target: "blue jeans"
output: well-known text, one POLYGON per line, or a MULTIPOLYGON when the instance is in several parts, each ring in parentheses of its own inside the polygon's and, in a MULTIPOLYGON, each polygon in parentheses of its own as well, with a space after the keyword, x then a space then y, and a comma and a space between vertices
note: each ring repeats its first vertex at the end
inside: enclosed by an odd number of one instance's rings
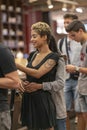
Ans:
POLYGON ((66 130, 66 118, 62 119, 56 119, 56 123, 55 130, 66 130))
POLYGON ((70 78, 67 80, 66 80, 64 88, 65 99, 66 103, 66 110, 69 111, 71 110, 72 102, 76 103, 75 102, 76 96, 76 89, 78 80, 74 80, 70 78))

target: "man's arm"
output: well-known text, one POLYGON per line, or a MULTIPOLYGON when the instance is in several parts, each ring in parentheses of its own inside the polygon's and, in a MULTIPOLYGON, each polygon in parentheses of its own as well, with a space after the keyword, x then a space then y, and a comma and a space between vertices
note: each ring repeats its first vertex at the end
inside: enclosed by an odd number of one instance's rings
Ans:
POLYGON ((5 75, 5 77, 0 78, 0 88, 14 89, 17 89, 23 92, 24 90, 23 85, 22 87, 21 80, 19 78, 17 71, 13 71, 15 72, 11 72, 5 75))
POLYGON ((81 73, 87 74, 87 68, 85 67, 79 67, 69 64, 71 65, 66 65, 66 71, 70 73, 76 72, 77 71, 81 73), (77 70, 77 68, 78 68, 78 69, 77 70))
POLYGON ((23 87, 22 86, 21 81, 18 75, 16 65, 15 66, 14 58, 10 50, 6 47, 1 44, 0 47, 0 88, 4 88, 9 89, 7 88, 11 89, 10 88, 18 89, 22 91, 24 91, 23 87))

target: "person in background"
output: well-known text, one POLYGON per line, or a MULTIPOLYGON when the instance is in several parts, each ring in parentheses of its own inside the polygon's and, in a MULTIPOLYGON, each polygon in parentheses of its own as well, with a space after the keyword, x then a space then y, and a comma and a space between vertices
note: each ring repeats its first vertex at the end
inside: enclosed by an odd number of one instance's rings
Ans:
POLYGON ((56 123, 55 130, 66 130, 66 108, 64 94, 64 86, 65 78, 64 80, 65 75, 64 77, 65 73, 65 63, 63 57, 62 57, 60 52, 57 48, 55 39, 52 35, 50 42, 49 47, 53 52, 58 53, 59 57, 60 55, 58 62, 57 68, 55 81, 49 82, 44 82, 41 84, 40 84, 33 82, 29 83, 27 81, 27 83, 25 82, 26 87, 25 87, 27 92, 31 93, 32 92, 37 91, 39 89, 44 89, 42 90, 51 92, 53 100, 55 104, 56 108, 56 123))
POLYGON ((0 129, 3 130, 10 130, 11 128, 11 122, 10 111, 10 107, 8 103, 8 89, 17 89, 23 92, 24 92, 24 88, 23 88, 17 72, 17 70, 14 60, 14 58, 10 50, 10 49, 7 48, 7 47, 0 43, 0 129))
MULTIPOLYGON (((32 53, 30 54, 29 59, 29 63, 28 61, 27 67, 25 67, 19 64, 16 64, 18 69, 26 73, 27 75, 27 81, 31 83, 32 82, 40 83, 54 81, 56 73, 56 69, 59 57, 58 54, 53 52, 49 47, 51 35, 52 35, 51 32, 49 25, 44 22, 37 22, 31 26, 31 41, 33 45, 36 49, 36 51, 32 53), (31 55, 32 54, 32 57, 31 55)), ((56 110, 55 105, 52 98, 51 94, 49 91, 45 91, 42 89, 40 89, 36 91, 31 93, 27 92, 24 92, 22 100, 22 109, 21 113, 22 125, 28 127, 28 129, 35 130, 41 130, 46 129, 53 130, 56 123, 56 110)), ((25 88, 26 90, 26 87, 25 88)))
POLYGON ((77 87, 78 93, 78 100, 80 105, 80 109, 82 114, 82 121, 85 121, 85 128, 81 128, 81 130, 84 130, 82 129, 86 130, 87 122, 87 33, 84 25, 81 21, 77 20, 73 21, 70 25, 67 26, 66 30, 69 34, 75 41, 80 42, 82 43, 82 47, 80 55, 80 66, 72 65, 67 65, 66 67, 66 71, 70 73, 77 72, 79 72, 80 73, 78 81, 78 89, 77 87))
POLYGON ((24 58, 24 48, 22 47, 20 47, 17 49, 16 56, 14 57, 19 58, 24 58))
MULTIPOLYGON (((67 36, 66 36, 58 41, 58 47, 64 56, 65 55, 67 57, 66 64, 70 64, 79 66, 80 60, 81 42, 80 44, 80 42, 78 43, 72 39, 68 33, 67 36)), ((74 104, 75 107, 76 94, 77 96, 76 92, 76 88, 78 80, 78 73, 73 73, 71 74, 66 72, 65 79, 66 79, 65 82, 64 90, 66 103, 67 117, 67 122, 66 120, 67 126, 67 130, 70 130, 70 123, 69 116, 72 108, 72 104, 74 104)), ((65 14, 64 17, 64 24, 65 30, 67 26, 73 21, 79 18, 78 17, 78 16, 74 14, 65 14)), ((77 106, 76 110, 78 113, 79 109, 79 106, 77 106)))

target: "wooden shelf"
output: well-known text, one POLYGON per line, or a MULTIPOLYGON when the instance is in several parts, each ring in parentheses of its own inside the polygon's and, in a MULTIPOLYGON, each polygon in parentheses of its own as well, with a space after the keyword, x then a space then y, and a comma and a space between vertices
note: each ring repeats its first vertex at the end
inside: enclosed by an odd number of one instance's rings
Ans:
POLYGON ((18 46, 17 42, 18 42, 22 41, 24 45, 23 27, 23 23, 22 10, 22 5, 21 0, 20 1, 18 0, 0 0, 0 20, 1 18, 0 27, 1 25, 0 30, 1 28, 0 35, 0 40, 1 42, 9 47, 13 47, 13 44, 16 49, 18 46))

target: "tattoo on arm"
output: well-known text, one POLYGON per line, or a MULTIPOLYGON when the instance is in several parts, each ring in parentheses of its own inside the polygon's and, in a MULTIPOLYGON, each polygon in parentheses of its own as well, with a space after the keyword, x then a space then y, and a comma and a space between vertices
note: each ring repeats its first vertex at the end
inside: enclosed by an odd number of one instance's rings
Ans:
POLYGON ((55 66, 56 62, 54 60, 50 59, 49 59, 45 62, 44 66, 47 68, 53 68, 55 66))

